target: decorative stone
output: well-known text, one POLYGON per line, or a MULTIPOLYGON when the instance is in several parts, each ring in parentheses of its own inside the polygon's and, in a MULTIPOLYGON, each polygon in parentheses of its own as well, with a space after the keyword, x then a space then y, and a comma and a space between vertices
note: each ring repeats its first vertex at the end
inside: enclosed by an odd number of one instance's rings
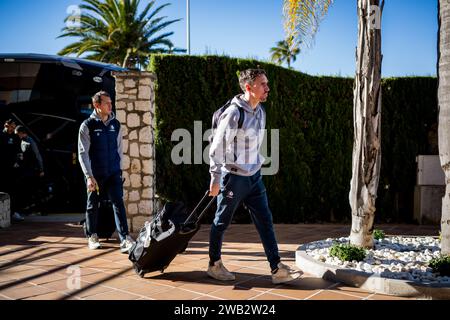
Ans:
POLYGON ((135 203, 129 203, 128 205, 128 209, 127 211, 128 215, 136 215, 138 212, 138 205, 135 203))
POLYGON ((131 166, 130 171, 135 174, 136 172, 136 174, 141 172, 141 161, 138 159, 133 159, 131 162, 131 166))
POLYGON ((137 71, 113 72, 116 79, 116 116, 122 125, 124 155, 122 162, 123 176, 125 180, 124 185, 124 198, 128 210, 129 226, 137 232, 153 214, 153 201, 155 196, 154 179, 155 164, 151 158, 154 156, 154 137, 153 133, 154 127, 154 82, 156 78, 152 73, 137 71))
POLYGON ((130 177, 131 187, 136 188, 140 188, 142 187, 141 176, 140 174, 131 174, 130 177))
POLYGON ((129 95, 125 94, 116 94, 116 100, 120 100, 129 99, 129 95))
POLYGON ((146 112, 145 114, 144 112, 143 119, 144 124, 149 125, 151 125, 152 121, 152 117, 150 112, 146 112))
POLYGON ((132 95, 136 95, 137 93, 137 89, 133 89, 125 91, 126 94, 132 95))
POLYGON ((122 161, 122 170, 128 170, 130 167, 130 158, 129 156, 124 154, 122 161))
POLYGON ((147 126, 139 130, 139 142, 150 144, 152 144, 153 137, 151 129, 151 127, 147 126))
POLYGON ((134 191, 129 192, 129 196, 128 200, 131 202, 136 202, 140 200, 140 195, 138 191, 136 190, 132 190, 134 191))
POLYGON ((120 101, 116 103, 116 110, 125 109, 126 109, 126 105, 127 106, 125 102, 124 101, 120 101))
POLYGON ((146 221, 150 221, 151 220, 151 216, 149 215, 138 215, 134 217, 133 216, 132 225, 132 232, 139 232, 144 226, 146 221))
POLYGON ((152 201, 147 200, 144 200, 140 201, 138 206, 139 212, 139 213, 144 214, 152 215, 153 206, 152 201))
POLYGON ((143 177, 143 186, 145 187, 149 187, 153 185, 153 177, 148 175, 147 175, 143 177))
POLYGON ((144 174, 148 174, 152 175, 154 174, 153 161, 154 160, 144 160, 146 161, 142 161, 142 171, 144 174))
POLYGON ((150 109, 150 101, 136 101, 135 104, 135 110, 140 111, 149 111, 150 109))
POLYGON ((136 140, 138 139, 138 135, 137 130, 134 130, 130 132, 129 135, 129 139, 132 140, 136 140))
POLYGON ((126 120, 127 120, 126 116, 126 112, 123 110, 117 110, 116 113, 116 117, 118 121, 122 124, 126 124, 126 120))
POLYGON ((135 158, 139 158, 140 157, 139 152, 139 147, 138 143, 131 143, 130 146, 130 156, 135 158))
POLYGON ((151 79, 147 77, 144 77, 140 79, 139 83, 142 87, 142 85, 145 86, 150 86, 152 82, 151 83, 151 79))
POLYGON ((120 93, 118 94, 123 93, 124 89, 124 86, 122 82, 120 81, 116 81, 116 85, 115 90, 116 90, 116 94, 118 93, 120 93))
POLYGON ((143 157, 148 158, 152 158, 152 156, 153 154, 151 145, 147 144, 144 144, 140 146, 140 155, 143 157))
POLYGON ((123 154, 129 153, 128 152, 129 143, 128 139, 124 139, 122 142, 122 146, 123 154))
POLYGON ((150 100, 151 96, 151 91, 149 86, 140 86, 139 89, 139 93, 138 98, 141 99, 146 100, 150 100))
POLYGON ((145 199, 153 199, 153 195, 152 188, 145 188, 142 193, 142 198, 145 199))
POLYGON ((126 123, 122 123, 125 124, 121 126, 121 130, 122 130, 123 137, 127 137, 128 135, 128 131, 129 133, 128 126, 127 128, 126 123))
POLYGON ((123 186, 126 187, 130 187, 131 184, 128 172, 127 171, 123 171, 122 174, 122 178, 125 179, 123 186))
POLYGON ((130 79, 126 79, 124 83, 125 87, 128 88, 132 88, 136 86, 136 82, 134 80, 130 79))
POLYGON ((140 126, 140 124, 141 124, 139 115, 135 113, 129 113, 127 117, 127 124, 129 128, 136 128, 140 126))
POLYGON ((418 282, 439 283, 445 283, 445 279, 434 272, 428 265, 429 261, 434 257, 440 257, 440 243, 437 238, 423 237, 392 237, 375 243, 374 249, 367 250, 367 255, 364 262, 355 263, 342 263, 329 256, 329 249, 333 244, 329 241, 319 241, 309 244, 306 253, 315 259, 336 266, 363 271, 367 273, 375 273, 384 278, 399 279, 418 282), (324 247, 327 250, 320 249, 324 247))

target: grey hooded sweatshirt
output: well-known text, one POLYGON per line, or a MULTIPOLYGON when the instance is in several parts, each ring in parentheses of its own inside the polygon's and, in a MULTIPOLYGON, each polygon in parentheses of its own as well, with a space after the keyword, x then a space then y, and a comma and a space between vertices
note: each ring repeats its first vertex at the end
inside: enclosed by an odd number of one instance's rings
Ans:
POLYGON ((219 183, 222 173, 230 173, 242 176, 252 176, 260 170, 265 160, 260 153, 260 149, 264 138, 264 132, 266 121, 266 114, 260 103, 255 110, 243 99, 244 95, 240 94, 232 99, 231 106, 226 109, 220 117, 218 127, 213 133, 213 140, 211 144, 209 154, 211 179, 214 184, 219 183), (238 129, 238 125, 240 114, 238 107, 235 104, 239 105, 244 111, 244 121, 241 129, 238 129))

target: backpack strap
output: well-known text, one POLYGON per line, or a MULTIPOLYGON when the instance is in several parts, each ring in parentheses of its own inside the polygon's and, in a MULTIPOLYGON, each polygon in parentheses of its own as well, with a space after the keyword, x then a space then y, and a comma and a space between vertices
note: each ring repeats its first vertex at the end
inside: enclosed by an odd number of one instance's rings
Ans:
POLYGON ((238 129, 241 129, 243 125, 245 114, 245 112, 242 107, 235 103, 232 103, 232 99, 230 99, 227 103, 214 113, 213 117, 212 126, 213 129, 217 129, 220 116, 222 115, 225 110, 234 105, 238 108, 239 112, 238 129))
POLYGON ((231 99, 227 108, 232 106, 236 106, 239 112, 238 129, 241 129, 243 126, 244 119, 245 115, 245 113, 244 109, 237 104, 235 103, 231 103, 231 99))
POLYGON ((238 129, 241 129, 243 125, 245 114, 243 108, 236 104, 237 107, 240 113, 240 115, 238 123, 238 129))

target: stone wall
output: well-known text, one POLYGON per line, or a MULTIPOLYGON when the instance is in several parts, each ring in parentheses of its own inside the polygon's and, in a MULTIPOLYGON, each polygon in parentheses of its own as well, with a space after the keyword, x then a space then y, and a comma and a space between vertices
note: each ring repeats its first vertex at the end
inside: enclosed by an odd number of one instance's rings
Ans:
POLYGON ((10 199, 9 195, 4 193, 0 193, 0 228, 6 228, 10 227, 11 223, 10 216, 11 215, 10 208, 10 199))
POLYGON ((117 119, 121 122, 124 134, 123 146, 124 156, 123 170, 124 184, 124 198, 129 226, 132 232, 137 232, 153 214, 155 197, 154 180, 155 167, 154 154, 154 83, 156 79, 155 75, 147 72, 130 71, 112 73, 116 79, 116 111, 117 119))

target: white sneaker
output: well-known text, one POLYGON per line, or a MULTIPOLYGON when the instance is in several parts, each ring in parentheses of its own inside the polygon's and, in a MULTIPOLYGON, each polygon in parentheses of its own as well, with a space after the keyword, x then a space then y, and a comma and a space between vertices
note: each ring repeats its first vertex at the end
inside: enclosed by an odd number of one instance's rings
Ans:
POLYGON ((300 277, 303 273, 301 270, 297 271, 292 269, 288 266, 280 262, 278 265, 278 268, 275 273, 272 273, 272 283, 275 284, 279 284, 288 282, 296 279, 300 277))
POLYGON ((12 215, 12 220, 18 222, 24 221, 25 219, 20 213, 16 212, 12 215))
POLYGON ((129 253, 129 251, 132 247, 135 241, 130 237, 132 236, 127 235, 125 240, 122 241, 120 245, 120 249, 121 253, 129 253))
POLYGON ((100 243, 97 234, 93 234, 89 237, 88 242, 88 246, 90 250, 95 250, 101 248, 101 244, 100 243))
POLYGON ((213 266, 209 265, 208 267, 207 274, 211 277, 217 280, 224 281, 231 281, 235 280, 235 276, 230 272, 226 269, 221 260, 215 262, 213 266))

